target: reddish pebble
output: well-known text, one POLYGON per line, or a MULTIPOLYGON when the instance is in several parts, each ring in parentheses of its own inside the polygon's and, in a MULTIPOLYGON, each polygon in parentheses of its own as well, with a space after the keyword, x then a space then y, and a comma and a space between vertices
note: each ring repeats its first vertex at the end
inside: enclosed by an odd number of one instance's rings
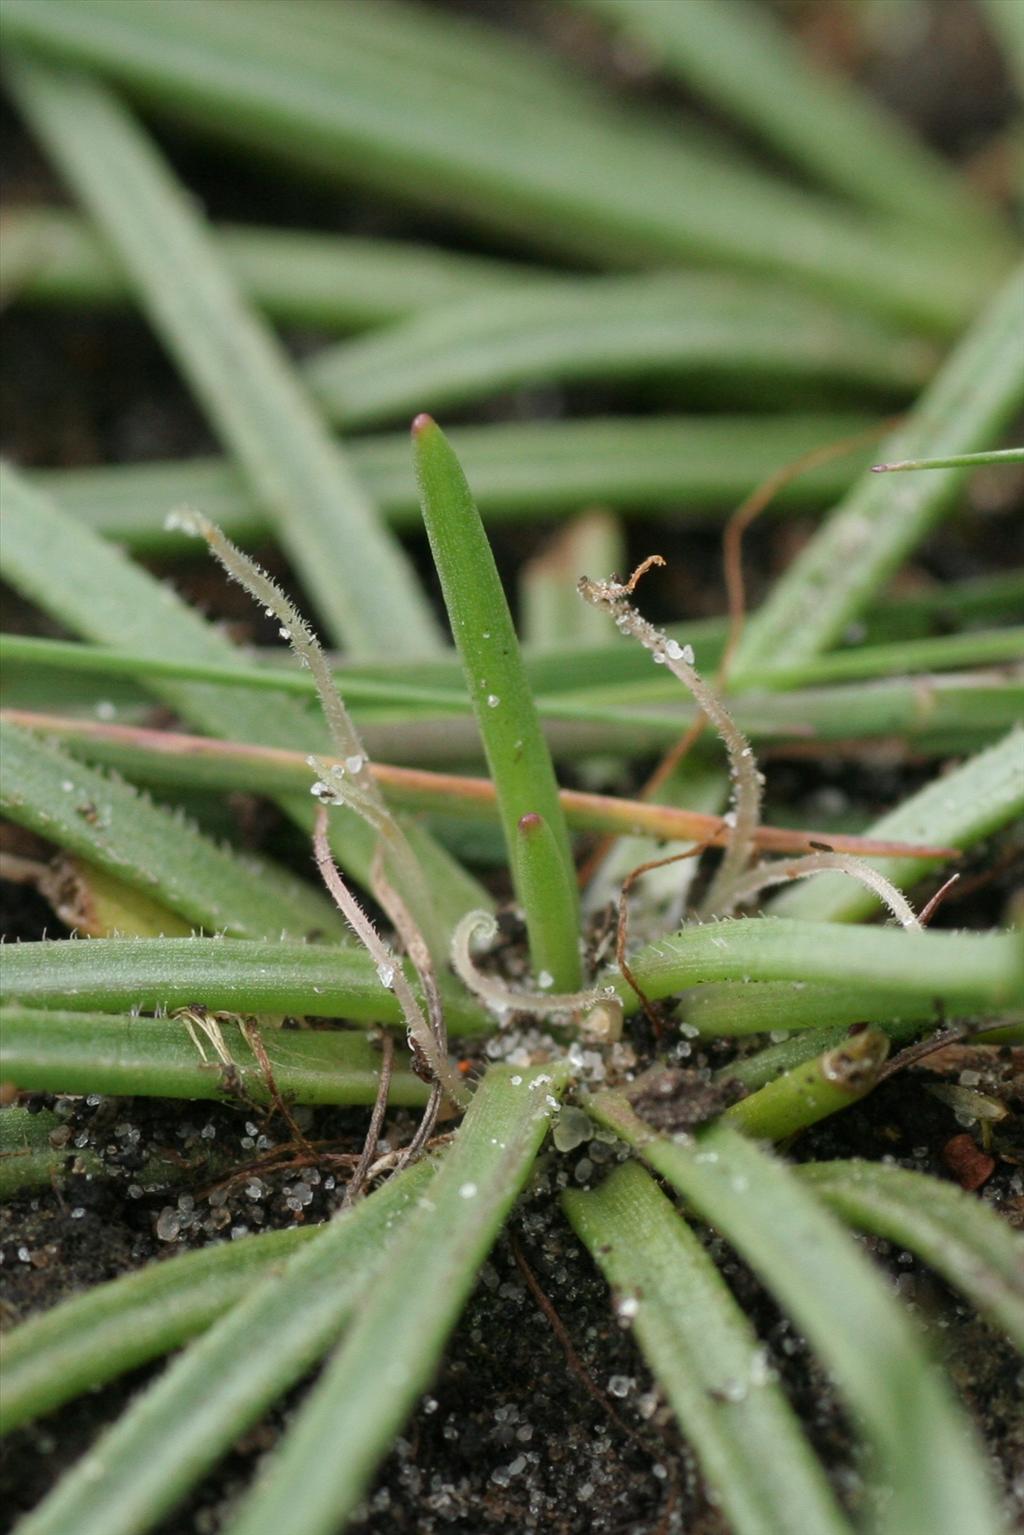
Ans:
POLYGON ((995 1160, 980 1149, 969 1134, 963 1133, 950 1139, 942 1148, 943 1161, 953 1176, 965 1191, 974 1191, 983 1186, 995 1169, 995 1160))

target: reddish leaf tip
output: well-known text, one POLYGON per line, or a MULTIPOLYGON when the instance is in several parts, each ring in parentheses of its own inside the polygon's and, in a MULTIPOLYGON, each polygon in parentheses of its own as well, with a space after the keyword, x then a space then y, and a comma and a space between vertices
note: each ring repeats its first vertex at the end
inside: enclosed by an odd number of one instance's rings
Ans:
POLYGON ((419 413, 414 419, 412 423, 412 432, 413 436, 417 437, 424 433, 427 429, 436 425, 434 419, 427 413, 419 413))

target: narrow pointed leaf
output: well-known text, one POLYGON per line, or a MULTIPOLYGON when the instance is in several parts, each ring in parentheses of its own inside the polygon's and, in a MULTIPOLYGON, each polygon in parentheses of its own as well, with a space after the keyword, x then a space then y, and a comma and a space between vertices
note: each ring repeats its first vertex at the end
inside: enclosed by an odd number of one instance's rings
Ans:
POLYGON ((950 457, 926 458, 874 465, 873 472, 879 473, 928 469, 959 468, 974 468, 979 466, 1005 464, 1018 464, 1024 462, 1024 448, 1008 448, 1010 449, 961 454, 950 457))
POLYGON ((425 522, 450 621, 496 793, 512 874, 519 875, 518 840, 522 817, 539 815, 555 856, 563 864, 561 880, 552 885, 540 911, 535 903, 536 886, 518 879, 517 891, 524 908, 534 967, 541 970, 555 952, 560 957, 558 989, 572 991, 581 983, 578 949, 578 904, 569 839, 552 762, 523 665, 513 623, 492 553, 461 466, 439 427, 430 417, 419 416, 413 428, 413 448, 425 522))

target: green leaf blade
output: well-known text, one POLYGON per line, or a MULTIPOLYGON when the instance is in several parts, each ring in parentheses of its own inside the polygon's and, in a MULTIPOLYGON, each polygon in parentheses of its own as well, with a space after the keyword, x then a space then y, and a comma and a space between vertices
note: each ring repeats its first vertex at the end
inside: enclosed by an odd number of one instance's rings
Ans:
MULTIPOLYGON (((711 416, 614 417, 566 421, 510 423, 456 428, 449 434, 487 524, 560 516, 594 501, 633 513, 666 508, 685 521, 724 516, 755 485, 784 464, 823 444, 867 431, 872 418, 848 412, 767 416, 733 413, 711 416)), ((191 548, 163 527, 168 510, 182 504, 201 506, 232 540, 250 547, 269 531, 270 524, 239 473, 227 460, 203 458, 97 468, 32 471, 28 479, 97 531, 138 551, 183 554, 191 548)), ((347 448, 354 467, 384 515, 399 530, 421 526, 421 511, 405 433, 354 439, 347 448)), ((861 450, 810 472, 779 493, 778 508, 817 508, 845 492, 858 468, 868 468, 870 453, 861 450)))
MULTIPOLYGON (((158 580, 73 517, 68 516, 8 464, 0 463, 0 499, 3 509, 3 535, 0 539, 0 570, 11 585, 70 630, 97 642, 124 648, 157 660, 171 656, 202 664, 242 666, 245 658, 226 636, 188 607, 169 585, 158 580), (49 551, 60 547, 63 559, 55 563, 49 551)), ((238 689, 205 684, 153 683, 152 691, 203 732, 255 743, 322 753, 328 744, 323 722, 298 701, 279 694, 269 708, 267 695, 246 696, 238 689)), ((417 835, 417 846, 431 873, 440 912, 452 928, 468 908, 490 908, 488 893, 423 832, 417 835)), ((333 848, 343 868, 369 884, 375 837, 357 817, 338 809, 332 818, 333 848)), ((315 807, 307 788, 281 796, 282 809, 302 828, 311 832, 315 807)))
MULTIPOLYGON (((196 1000, 217 1011, 349 1019, 358 1022, 398 1025, 403 1021, 393 995, 382 987, 370 956, 361 948, 245 940, 97 938, 70 943, 62 941, 27 942, 9 946, 3 959, 6 995, 27 1007, 79 1011, 122 1011, 185 1007, 196 1000)), ((445 998, 449 1027, 453 1033, 483 1031, 491 1026, 480 1007, 463 992, 445 998)))
MULTIPOLYGON (((788 569, 761 610, 749 621, 734 662, 733 685, 750 686, 759 674, 806 659, 840 640, 844 629, 898 567, 905 556, 953 504, 962 481, 962 471, 944 470, 891 484, 884 476, 869 475, 857 484, 788 569)), ((998 292, 917 403, 904 424, 883 446, 886 461, 980 450, 998 436, 1024 402, 1024 357, 1018 341, 1024 324, 1024 269, 1017 269, 998 292)))
POLYGON ((294 560, 317 607, 334 634, 365 655, 394 649, 416 655, 440 646, 436 627, 404 555, 390 540, 338 446, 326 433, 272 335, 247 307, 218 259, 204 226, 157 151, 123 106, 98 81, 21 58, 8 71, 18 103, 121 257, 150 319, 178 362, 211 421, 234 453, 294 560))
MULTIPOLYGON (((216 225, 212 233, 220 259, 251 303, 274 321, 347 333, 390 323, 427 308, 536 277, 529 267, 405 242, 247 225, 216 225)), ((66 210, 23 205, 4 214, 4 299, 33 306, 87 305, 92 309, 129 303, 132 295, 130 280, 114 253, 84 220, 66 210)))
POLYGON ((419 416, 413 427, 414 454, 426 527, 477 722, 497 796, 513 877, 520 875, 519 828, 524 817, 540 816, 545 840, 561 878, 548 884, 539 910, 533 883, 519 879, 518 893, 524 907, 534 964, 542 970, 549 960, 560 968, 555 980, 558 990, 575 991, 581 979, 578 945, 579 912, 570 843, 551 758, 521 658, 513 623, 491 550, 461 466, 442 432, 430 417, 419 416))
MULTIPOLYGON (((26 1091, 157 1097, 272 1104, 276 1101, 261 1063, 237 1023, 219 1022, 220 1038, 231 1063, 223 1062, 196 1027, 190 1034, 184 1020, 103 1014, 76 1009, 63 1011, 13 1005, 0 1009, 4 1033, 0 1056, 7 1078, 26 1091)), ((341 1031, 288 1031, 264 1028, 261 1041, 278 1093, 299 1103, 373 1105, 380 1087, 380 1055, 364 1033, 341 1031)), ((419 1106, 427 1102, 428 1088, 400 1058, 390 1082, 392 1103, 419 1106)))
POLYGON ((252 856, 244 859, 211 841, 185 820, 138 794, 128 783, 86 766, 56 747, 0 719, 0 749, 4 755, 0 807, 7 816, 59 846, 88 860, 200 927, 232 937, 271 938, 290 932, 292 937, 344 937, 336 912, 319 892, 280 867, 252 856))
POLYGON ((733 1130, 714 1126, 688 1146, 656 1136, 615 1094, 603 1094, 587 1105, 596 1118, 625 1137, 652 1168, 666 1178, 737 1248, 798 1324, 830 1369, 845 1400, 857 1412, 891 1494, 878 1526, 885 1532, 926 1529, 940 1535, 1004 1529, 985 1463, 967 1424, 908 1319, 845 1232, 786 1167, 733 1130))
POLYGON ((355 1209, 338 1215, 285 1264, 281 1264, 167 1368, 19 1526, 23 1535, 140 1535, 176 1504, 261 1413, 313 1366, 335 1339, 387 1257, 392 1227, 406 1218, 430 1185, 431 1169, 424 1163, 403 1173, 355 1209))
POLYGON ((971 193, 958 174, 908 132, 901 121, 835 69, 820 68, 770 10, 746 0, 708 0, 686 9, 657 0, 582 0, 582 4, 605 17, 652 51, 656 61, 781 152, 796 165, 838 193, 948 238, 960 238, 967 244, 1008 243, 992 208, 971 193))
POLYGON ((306 366, 304 376, 329 419, 350 429, 385 424, 413 411, 426 399, 434 412, 479 402, 500 391, 523 385, 646 380, 651 378, 708 380, 743 405, 753 393, 769 399, 782 386, 844 385, 883 400, 913 392, 934 372, 935 355, 921 340, 785 287, 712 273, 655 273, 639 276, 560 279, 510 289, 420 315, 377 334, 326 348, 306 366))
POLYGON ((243 1299, 253 1283, 319 1232, 316 1227, 294 1227, 245 1237, 180 1254, 96 1286, 9 1330, 0 1343, 4 1388, 0 1404, 0 1431, 7 1433, 70 1400, 184 1344, 243 1299))
MULTIPOLYGON (((870 826, 866 834, 888 838, 926 841, 933 845, 949 845, 965 851, 1024 814, 1024 729, 1018 728, 988 749, 939 777, 870 826)), ((877 911, 877 905, 850 881, 827 876, 802 882, 804 888, 789 888, 774 899, 770 910, 784 916, 834 922, 865 920, 877 911)), ((938 860, 894 860, 868 860, 900 888, 908 887, 941 866, 938 860)))
POLYGON ((342 1526, 432 1373, 483 1260, 526 1179, 566 1080, 563 1067, 514 1073, 508 1068, 491 1068, 478 1088, 460 1132, 431 1188, 429 1202, 416 1213, 391 1250, 391 1261, 266 1473, 256 1484, 229 1527, 231 1535, 269 1535, 284 1528, 301 1501, 304 1535, 326 1535, 342 1526))
MULTIPOLYGON (((1024 951, 1016 935, 1009 933, 912 932, 891 928, 869 929, 786 918, 762 917, 694 926, 645 947, 630 959, 631 967, 649 999, 656 1000, 714 981, 833 983, 837 977, 847 977, 864 995, 933 1009, 941 999, 953 1013, 1024 1006, 1024 951)), ((628 1006, 637 1004, 625 980, 610 972, 607 978, 628 1006)), ((784 1017, 774 1027, 786 1027, 784 1017)))
POLYGON ((622 1301, 629 1300, 634 1311, 633 1328, 683 1430, 695 1448, 735 1535, 775 1535, 798 1529, 805 1535, 840 1535, 850 1528, 835 1506, 827 1484, 780 1389, 774 1385, 754 1333, 699 1242, 649 1175, 633 1162, 621 1166, 594 1192, 566 1191, 562 1198, 569 1220, 622 1301))
POLYGON ((1024 1238, 985 1204, 954 1185, 896 1165, 852 1160, 801 1165, 798 1174, 844 1221, 911 1249, 972 1301, 978 1310, 1011 1338, 1024 1354, 1024 1238))
POLYGON ((10 42, 105 73, 160 110, 257 154, 269 155, 340 183, 368 185, 415 204, 456 206, 471 223, 506 230, 539 246, 619 267, 680 265, 695 261, 771 273, 948 335, 973 311, 1002 254, 989 261, 894 231, 881 243, 875 222, 790 186, 674 123, 672 132, 569 80, 561 85, 562 104, 479 86, 426 70, 418 57, 401 62, 357 41, 329 50, 318 36, 301 38, 265 5, 248 12, 244 33, 229 14, 184 0, 128 8, 118 0, 7 0, 6 29, 10 42), (397 96, 404 102, 400 117, 390 109, 397 96))

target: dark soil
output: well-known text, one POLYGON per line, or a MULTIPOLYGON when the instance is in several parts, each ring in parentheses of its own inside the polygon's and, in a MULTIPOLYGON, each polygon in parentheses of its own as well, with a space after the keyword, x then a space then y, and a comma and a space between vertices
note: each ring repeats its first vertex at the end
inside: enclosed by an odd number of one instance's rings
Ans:
MULTIPOLYGON (((504 1523, 515 1529, 646 1534, 673 1530, 716 1535, 725 1530, 629 1333, 616 1320, 603 1282, 557 1212, 552 1195, 567 1182, 598 1179, 609 1147, 594 1142, 575 1155, 546 1159, 511 1228, 488 1261, 439 1375, 383 1468, 357 1527, 373 1533, 477 1530, 504 1523), (523 1274, 523 1260, 554 1309, 578 1359, 573 1362, 523 1274)), ((71 1133, 64 1173, 51 1188, 10 1202, 0 1238, 7 1318, 12 1322, 81 1289, 191 1246, 330 1215, 344 1188, 333 1158, 360 1146, 360 1116, 331 1110, 302 1117, 308 1138, 330 1145, 319 1168, 297 1167, 284 1136, 243 1109, 135 1100, 65 1099, 55 1105, 71 1133), (144 1192, 136 1180, 147 1156, 167 1157, 169 1147, 199 1170, 186 1182, 144 1192), (107 1161, 106 1173, 85 1177, 72 1169, 89 1149, 107 1161), (237 1175, 210 1174, 210 1156, 225 1157, 237 1175), (267 1164, 277 1147, 281 1166, 267 1164)), ((1020 1362, 1006 1343, 910 1254, 874 1238, 865 1241, 908 1306, 926 1320, 959 1390, 1024 1508, 1024 1432, 1019 1413, 1020 1362)), ((856 1445, 832 1391, 801 1338, 721 1240, 709 1234, 710 1249, 754 1325, 843 1501, 856 1511, 863 1495, 856 1445)), ((890 1081, 857 1108, 806 1135, 794 1150, 799 1157, 883 1156, 944 1177, 943 1149, 958 1130, 952 1111, 927 1093, 927 1074, 921 1069, 890 1081)), ((0 1477, 0 1501, 11 1519, 34 1504, 62 1466, 77 1457, 158 1369, 156 1365, 91 1394, 10 1437, 0 1477)), ((273 1446, 301 1389, 245 1436, 185 1506, 160 1526, 161 1535, 212 1535, 265 1452, 273 1446)), ((1024 1224, 1024 1140, 1019 1119, 1003 1137, 985 1196, 1012 1221, 1024 1224)), ((1021 1062, 1002 1051, 985 1085, 1021 1107, 1021 1062)), ((391 1131, 397 1139, 409 1132, 398 1117, 391 1131)))
MULTIPOLYGON (((725 1528, 632 1340, 614 1316, 604 1283, 560 1216, 552 1196, 600 1142, 582 1152, 545 1161, 512 1226, 488 1261, 438 1377, 382 1469, 355 1528, 374 1534, 482 1531, 495 1526, 565 1535, 721 1535, 725 1528), (575 1361, 536 1296, 537 1285, 554 1308, 575 1361)), ((281 1121, 263 1121, 245 1107, 129 1100, 35 1099, 33 1108, 57 1116, 64 1163, 52 1186, 10 1201, 0 1228, 4 1323, 14 1323, 96 1283, 196 1245, 330 1215, 343 1196, 345 1160, 361 1147, 364 1115, 326 1110, 299 1116, 302 1129, 324 1152, 319 1166, 301 1165, 281 1121), (142 1176, 154 1164, 178 1169, 155 1189, 142 1176), (103 1168, 82 1171, 91 1153, 103 1168)), ((6 318, 5 451, 25 465, 73 465, 196 454, 212 447, 204 424, 146 326, 130 316, 17 313, 6 318)), ((933 3, 933 31, 899 59, 874 57, 857 47, 839 3, 787 3, 816 47, 861 74, 940 148, 964 158, 979 155, 1010 114, 1006 81, 969 4, 933 3)), ((1019 1359, 934 1274, 885 1242, 866 1244, 906 1303, 926 1321, 958 1389, 977 1420, 1024 1522, 1024 1432, 1019 1359)), ((212 216, 469 243, 460 229, 266 175, 162 131, 163 143, 212 216)), ((928 1093, 938 1076, 923 1067, 894 1077, 864 1103, 803 1136, 795 1157, 879 1156, 948 1178, 950 1140, 964 1132, 951 1107, 928 1093)), ((822 1372, 758 1283, 712 1233, 706 1239, 755 1326, 846 1506, 858 1511, 864 1492, 855 1441, 822 1372)), ((93 1393, 10 1437, 0 1475, 0 1507, 10 1527, 161 1367, 154 1365, 93 1393)), ((807 824, 839 794, 868 812, 900 798, 931 768, 910 763, 786 762, 772 766, 772 789, 807 824)), ((626 55, 612 59, 595 44, 593 30, 560 7, 461 0, 463 9, 542 34, 629 94, 692 106, 626 55)), ((239 1441, 222 1465, 160 1529, 161 1535, 214 1535, 301 1396, 303 1387, 239 1441)), ((1024 560, 1024 530, 997 515, 952 526, 922 550, 910 579, 960 577, 1024 560)), ((1017 1114, 998 1138, 982 1196, 1014 1223, 1024 1224, 1024 1137, 1020 1129, 1021 1063, 1002 1053, 990 1085, 1017 1114)), ((719 535, 687 532, 686 558, 652 596, 670 617, 722 611, 719 535)), ((4 162, 13 199, 60 200, 48 169, 8 114, 4 162)), ((1015 876, 1006 868, 939 912, 937 923, 986 926, 1003 918, 1015 876)), ((25 888, 3 885, 0 928, 8 939, 61 931, 47 905, 25 888)), ((809 524, 754 532, 750 543, 753 601, 790 557, 809 524)), ((481 415, 554 413, 622 404, 612 394, 542 391, 494 402, 481 415)), ((249 609, 197 565, 179 568, 180 581, 209 609, 251 627, 249 609)), ((545 536, 534 530, 499 535, 498 561, 510 569, 545 536)), ((632 523, 629 549, 638 559, 666 542, 663 525, 632 523)), ((406 1117, 396 1115, 386 1132, 397 1145, 411 1131, 406 1117)), ((705 1074, 725 1058, 714 1052, 685 1062, 705 1074)), ((254 823, 259 841, 280 835, 270 814, 254 823)), ((985 875, 988 853, 981 849, 970 872, 985 875)), ((992 158, 979 160, 979 175, 999 175, 992 158)), ((34 620, 15 603, 18 626, 34 620)))

